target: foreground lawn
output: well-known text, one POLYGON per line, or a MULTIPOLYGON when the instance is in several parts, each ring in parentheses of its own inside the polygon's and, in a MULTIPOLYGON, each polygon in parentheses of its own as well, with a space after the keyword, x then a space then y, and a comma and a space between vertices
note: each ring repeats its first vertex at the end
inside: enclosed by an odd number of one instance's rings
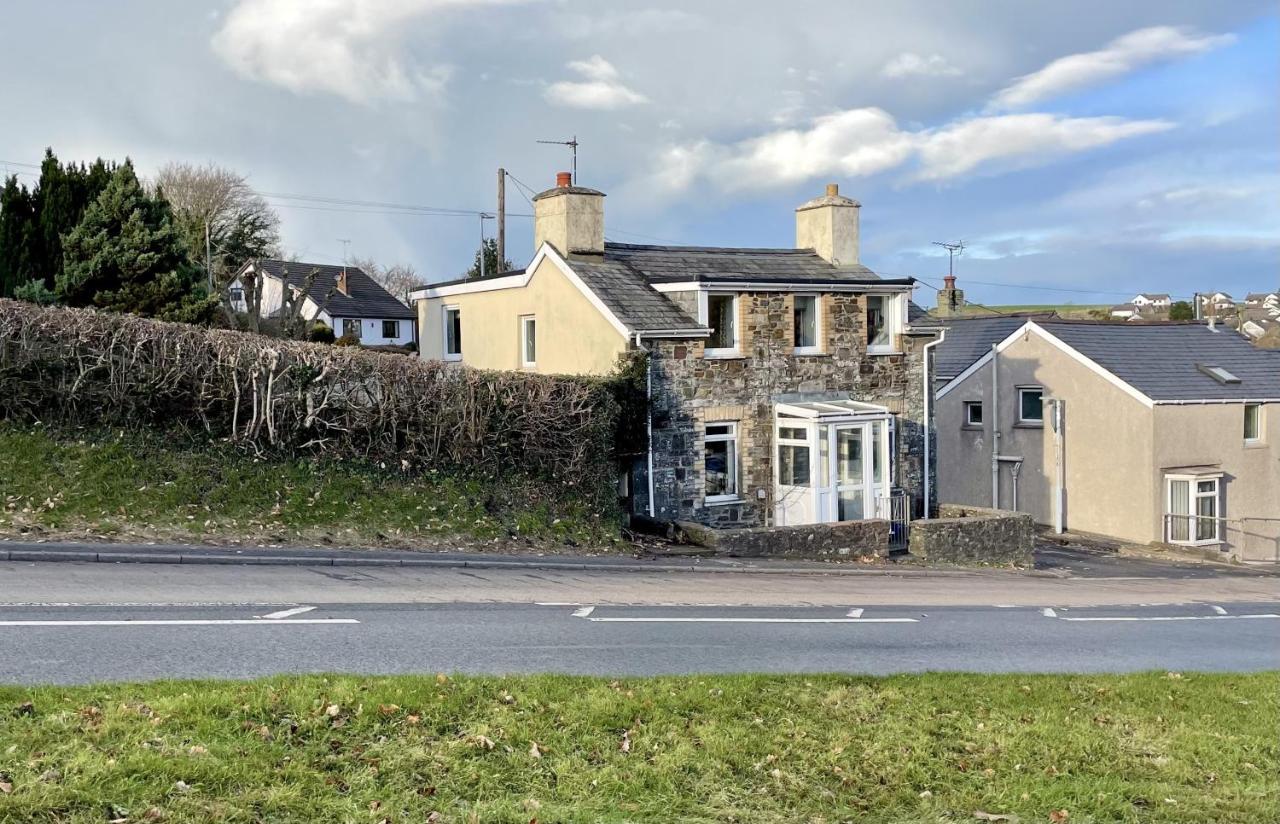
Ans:
POLYGON ((530 481, 496 481, 437 474, 409 477, 390 471, 341 463, 256 459, 221 443, 198 444, 172 437, 114 432, 61 433, 0 422, 0 535, 152 541, 232 541, 245 544, 327 544, 358 546, 468 546, 515 539, 607 547, 617 539, 618 525, 609 513, 596 512, 570 489, 547 490, 530 481))
POLYGON ((609 680, 554 676, 498 678, 406 677, 288 677, 247 683, 191 682, 75 688, 0 688, 0 821, 11 822, 613 822, 931 822, 976 820, 975 812, 1018 815, 1023 822, 1270 822, 1280 820, 1280 675, 1148 674, 1106 677, 932 675, 885 678, 737 676, 609 680))

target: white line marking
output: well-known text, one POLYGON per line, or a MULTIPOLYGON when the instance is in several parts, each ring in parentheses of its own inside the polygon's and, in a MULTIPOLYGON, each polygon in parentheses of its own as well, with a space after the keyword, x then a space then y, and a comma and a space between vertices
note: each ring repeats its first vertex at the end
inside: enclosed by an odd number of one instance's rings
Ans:
POLYGON ((1045 608, 1041 610, 1044 617, 1052 618, 1056 618, 1057 614, 1053 608, 1045 608))
POLYGON ((1091 622, 1126 622, 1149 621, 1179 621, 1212 620, 1257 619, 1271 619, 1280 618, 1280 614, 1250 614, 1246 615, 1180 616, 1160 616, 1138 617, 1134 616, 1122 617, 1086 617, 1058 618, 1064 621, 1091 622))
POLYGON ((862 623, 915 623, 919 621, 914 618, 749 618, 745 617, 737 618, 726 617, 722 618, 712 617, 591 617, 586 619, 593 622, 676 623, 776 623, 827 624, 862 623))
POLYGON ((572 614, 573 617, 585 618, 591 615, 595 608, 594 606, 586 606, 575 610, 572 614))
POLYGON ((1213 611, 1219 615, 1226 615, 1227 611, 1221 606, 1214 605, 1210 607, 1213 611))
POLYGON ((286 626, 320 624, 359 624, 359 620, 347 618, 280 620, 255 619, 175 619, 163 620, 159 619, 139 620, 43 620, 21 621, 0 621, 0 627, 77 627, 100 626, 203 626, 226 625, 251 626, 286 626))
POLYGON ((851 608, 847 613, 847 617, 852 618, 860 618, 864 612, 864 608, 851 608))
POLYGON ((302 614, 314 610, 315 606, 300 606, 294 608, 283 610, 262 615, 256 617, 264 619, 275 620, 288 618, 291 616, 302 614))

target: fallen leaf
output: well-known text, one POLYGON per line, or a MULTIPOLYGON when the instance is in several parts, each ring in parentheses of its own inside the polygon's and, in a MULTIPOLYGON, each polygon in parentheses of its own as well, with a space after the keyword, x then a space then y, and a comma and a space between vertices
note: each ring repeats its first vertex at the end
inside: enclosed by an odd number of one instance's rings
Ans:
POLYGON ((1012 824, 1016 824, 1019 820, 1018 816, 1011 814, 992 814, 979 810, 974 812, 974 818, 979 820, 988 821, 1000 821, 1009 822, 1012 824))
POLYGON ((192 788, 189 784, 182 780, 179 780, 175 782, 173 789, 177 792, 185 794, 191 792, 192 788))
POLYGON ((437 811, 433 811, 429 813, 426 819, 427 824, 433 824, 441 819, 441 814, 437 811))
POLYGON ((202 755, 207 753, 207 749, 203 746, 199 745, 192 745, 188 751, 189 755, 202 755))
POLYGON ((1049 819, 1052 824, 1061 824, 1069 820, 1069 812, 1065 809, 1059 810, 1051 811, 1049 815, 1049 819))
POLYGON ((543 756, 536 742, 532 742, 531 747, 529 752, 530 756, 536 759, 540 759, 543 756))
POLYGON ((7 794, 11 793, 13 788, 12 783, 7 781, 0 781, 0 792, 7 794))
POLYGON ((338 716, 341 711, 341 707, 337 704, 331 704, 326 707, 325 713, 330 717, 334 717, 338 716))
POLYGON ((631 749, 631 741, 629 731, 624 731, 620 745, 621 752, 625 753, 629 753, 631 749))

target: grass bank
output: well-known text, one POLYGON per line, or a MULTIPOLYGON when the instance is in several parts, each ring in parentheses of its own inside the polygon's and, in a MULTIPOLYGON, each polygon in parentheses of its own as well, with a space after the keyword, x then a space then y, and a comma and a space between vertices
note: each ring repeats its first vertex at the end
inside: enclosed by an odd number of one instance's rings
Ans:
POLYGON ((974 822, 976 812, 1018 816, 1022 822, 1259 822, 1280 820, 1279 674, 1231 675, 1149 673, 1123 676, 987 676, 952 674, 874 678, 826 676, 735 676, 612 680, 554 676, 496 678, 291 676, 252 682, 171 682, 74 688, 0 688, 0 821, 329 822, 974 822))
POLYGON ((530 480, 466 478, 437 473, 406 476, 395 471, 351 463, 257 459, 221 442, 196 443, 179 436, 118 432, 61 432, 0 422, 0 535, 70 539, 360 546, 482 548, 534 544, 608 547, 617 540, 617 522, 611 513, 598 511, 571 489, 549 489, 530 480))

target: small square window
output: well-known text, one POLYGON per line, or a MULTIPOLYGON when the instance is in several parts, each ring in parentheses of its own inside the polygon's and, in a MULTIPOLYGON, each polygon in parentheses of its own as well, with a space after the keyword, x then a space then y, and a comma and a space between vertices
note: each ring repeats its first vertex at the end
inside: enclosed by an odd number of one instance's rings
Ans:
POLYGON ((399 337, 399 321, 391 320, 382 320, 382 337, 386 339, 395 339, 399 337))
POLYGON ((1244 404, 1244 440, 1247 442, 1257 442, 1261 440, 1261 404, 1244 404))
POLYGON ((1019 423, 1043 424, 1043 389, 1039 387, 1018 387, 1019 407, 1019 423))
POLYGON ((965 412, 965 425, 971 427, 981 427, 983 424, 983 406, 982 402, 965 402, 964 406, 965 412))

